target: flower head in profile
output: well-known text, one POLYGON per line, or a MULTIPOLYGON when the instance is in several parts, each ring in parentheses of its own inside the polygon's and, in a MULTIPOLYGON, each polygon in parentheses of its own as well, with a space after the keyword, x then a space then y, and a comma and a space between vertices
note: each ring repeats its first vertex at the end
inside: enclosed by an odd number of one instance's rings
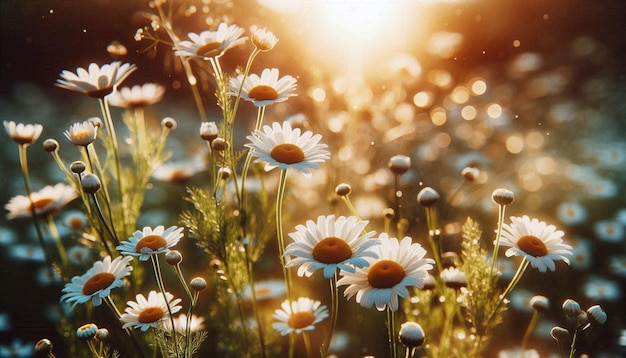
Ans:
POLYGON ((277 37, 270 31, 265 28, 253 28, 252 31, 251 40, 255 47, 260 51, 266 52, 272 50, 279 41, 277 37))
POLYGON ((136 301, 128 301, 125 313, 119 318, 123 323, 123 329, 131 327, 135 329, 139 329, 144 332, 153 327, 158 327, 164 321, 169 319, 169 314, 179 312, 182 308, 179 304, 182 300, 179 298, 174 299, 174 296, 168 292, 165 292, 165 297, 161 292, 150 291, 147 298, 141 294, 136 294, 136 301))
POLYGON ((198 34, 189 32, 188 36, 191 41, 181 41, 174 47, 175 55, 179 56, 205 59, 217 57, 221 56, 228 50, 244 43, 248 39, 241 36, 245 30, 236 25, 228 25, 225 23, 220 23, 216 31, 204 31, 198 34))
POLYGON ((296 85, 296 79, 289 75, 279 78, 279 70, 275 68, 269 69, 267 68, 262 71, 261 76, 256 74, 252 74, 244 78, 244 74, 231 79, 229 84, 230 90, 229 94, 237 96, 241 87, 241 98, 247 101, 253 102, 254 106, 259 107, 270 105, 277 102, 286 101, 289 97, 298 95, 295 93, 296 85))
POLYGON ((135 231, 131 237, 115 248, 125 255, 138 256, 141 261, 147 261, 151 255, 157 255, 161 253, 167 253, 171 247, 175 246, 183 235, 182 231, 185 228, 173 226, 166 229, 161 225, 153 229, 147 226, 140 230, 135 231))
POLYGON ((329 215, 330 216, 319 216, 316 222, 310 220, 304 225, 296 225, 296 232, 288 234, 295 241, 286 247, 285 256, 294 256, 285 267, 299 266, 298 275, 310 277, 317 269, 323 269, 324 277, 328 279, 335 275, 338 268, 345 271, 354 272, 356 267, 361 268, 369 265, 369 261, 364 258, 368 257, 375 259, 379 256, 370 249, 374 246, 380 244, 380 240, 372 239, 376 232, 362 234, 369 221, 360 221, 354 216, 349 217, 329 215))
POLYGON ((308 178, 312 175, 309 169, 316 169, 320 167, 317 163, 326 161, 330 157, 330 153, 326 149, 327 145, 318 143, 321 138, 319 134, 314 135, 309 131, 302 133, 299 128, 293 129, 289 122, 283 122, 283 124, 273 123, 272 127, 265 125, 263 129, 255 131, 253 135, 246 136, 251 143, 244 145, 252 150, 252 155, 266 162, 265 170, 268 171, 277 167, 281 169, 293 168, 300 171, 308 178))
POLYGON ((6 131, 13 141, 18 144, 27 146, 35 142, 40 136, 43 130, 43 126, 40 124, 27 124, 19 123, 17 124, 13 121, 4 121, 3 123, 6 131))
POLYGON ((506 257, 517 256, 521 256, 541 272, 546 272, 546 269, 555 270, 555 261, 560 260, 569 264, 569 260, 572 256, 572 246, 563 243, 562 236, 564 235, 563 231, 557 230, 554 225, 549 225, 536 219, 531 219, 526 215, 522 217, 511 217, 511 224, 504 224, 502 234, 501 245, 509 248, 505 253, 506 257))
POLYGON ((113 92, 107 99, 110 105, 123 108, 140 108, 149 106, 158 102, 163 98, 165 91, 165 87, 159 84, 153 83, 148 83, 141 85, 137 85, 130 87, 122 87, 118 89, 118 91, 113 92))
POLYGON ((91 63, 87 69, 78 66, 75 74, 64 69, 60 75, 61 79, 57 79, 55 85, 62 88, 86 94, 91 97, 96 98, 103 98, 108 95, 132 73, 138 68, 133 64, 126 63, 122 64, 119 60, 99 67, 96 63, 91 63))
POLYGON ((87 120, 82 122, 75 123, 71 126, 69 130, 64 132, 65 136, 76 146, 86 146, 94 142, 97 136, 97 132, 98 128, 91 121, 87 120))
POLYGON ((122 279, 130 274, 133 268, 129 264, 133 258, 129 256, 120 256, 113 260, 107 255, 103 260, 95 262, 87 272, 80 276, 75 276, 65 286, 62 290, 64 293, 59 301, 70 304, 70 310, 74 308, 77 304, 83 304, 90 300, 94 306, 98 306, 102 304, 102 299, 108 297, 113 288, 123 287, 123 283, 122 279))
POLYGON ((364 268, 358 268, 353 272, 341 270, 342 278, 337 282, 337 286, 348 285, 343 294, 349 299, 356 295, 356 302, 368 308, 374 305, 380 312, 387 307, 394 312, 399 309, 398 297, 405 298, 409 293, 408 287, 423 288, 424 283, 428 276, 428 270, 433 268, 434 261, 425 257, 426 251, 420 244, 412 242, 411 237, 405 237, 400 241, 396 238, 390 238, 384 232, 379 238, 381 245, 375 246, 372 250, 378 255, 378 259, 368 258, 370 265, 364 268))
POLYGON ((315 325, 329 316, 326 306, 322 305, 320 301, 316 301, 306 297, 301 297, 296 301, 285 300, 281 305, 281 309, 275 310, 273 316, 278 322, 273 323, 272 327, 284 336, 294 332, 298 335, 304 331, 310 331, 315 329, 315 325))
MULTIPOLYGON (((174 318, 175 332, 185 335, 187 328, 187 321, 188 317, 185 313, 181 313, 174 318)), ((189 329, 191 333, 200 331, 205 329, 204 322, 206 318, 192 314, 190 321, 189 329)), ((170 320, 163 321, 165 331, 171 331, 171 324, 170 320)))
POLYGON ((36 215, 42 216, 51 214, 59 210, 73 200, 78 197, 78 192, 71 186, 63 183, 59 183, 54 186, 46 186, 38 192, 32 192, 30 200, 27 196, 19 195, 14 197, 4 206, 8 212, 7 219, 26 218, 32 217, 32 213, 31 200, 36 215))

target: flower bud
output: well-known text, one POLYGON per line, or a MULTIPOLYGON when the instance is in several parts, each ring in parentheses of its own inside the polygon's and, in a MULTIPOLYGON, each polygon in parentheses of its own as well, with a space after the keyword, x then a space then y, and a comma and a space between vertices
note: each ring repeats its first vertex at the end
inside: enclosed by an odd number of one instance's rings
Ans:
POLYGON ((394 218, 395 216, 395 210, 392 208, 385 208, 382 213, 384 218, 390 220, 394 218))
POLYGON ((99 179, 96 175, 91 173, 87 173, 81 178, 81 182, 83 190, 88 194, 93 194, 97 192, 101 187, 101 183, 99 179))
POLYGON ((222 180, 226 181, 227 180, 231 177, 232 173, 231 169, 226 167, 221 167, 218 171, 218 177, 222 180))
POLYGON ((80 161, 73 161, 75 162, 71 163, 70 168, 71 171, 76 174, 80 174, 84 172, 86 169, 86 165, 84 162, 80 161))
POLYGON ((514 200, 514 193, 511 191, 506 189, 500 188, 495 190, 494 190, 492 194, 492 200, 497 204, 502 206, 511 204, 514 200))
POLYGON ((54 139, 46 139, 43 143, 44 150, 47 152, 54 152, 59 150, 59 142, 54 139))
POLYGON ((176 120, 171 117, 166 117, 162 119, 161 123, 162 127, 172 130, 174 130, 177 128, 177 124, 176 120))
POLYGON ((562 309, 566 316, 571 317, 577 317, 579 314, 581 310, 579 303, 572 299, 566 299, 562 305, 562 309))
POLYGON ((400 175, 405 173, 409 170, 411 166, 411 162, 410 157, 403 155, 395 155, 390 158, 388 164, 389 169, 396 175, 400 175))
POLYGON ((94 338, 98 329, 98 328, 95 324, 91 323, 82 326, 77 329, 76 334, 78 339, 83 340, 89 340, 94 338))
POLYGON ((350 194, 351 192, 351 187, 349 184, 345 183, 341 183, 337 185, 335 189, 335 193, 340 196, 346 196, 350 194))
POLYGON ((570 334, 568 330, 559 326, 556 326, 552 328, 550 333, 552 337, 556 340, 560 342, 565 342, 569 340, 569 338, 570 334))
POLYGON ((166 253, 165 258, 167 263, 173 266, 177 265, 181 263, 183 259, 182 255, 179 251, 175 250, 170 250, 170 251, 166 253))
POLYGON ((47 354, 51 353, 53 346, 52 347, 52 342, 48 339, 43 339, 39 340, 35 345, 34 349, 36 353, 41 354, 47 354))
POLYGON ((200 137, 204 140, 208 141, 210 143, 215 139, 218 137, 219 132, 217 126, 214 122, 204 122, 201 124, 200 131, 200 137))
POLYGON ((93 126, 97 128, 101 128, 103 125, 103 124, 102 120, 98 117, 91 117, 86 120, 93 125, 93 126))
POLYGON ((607 315, 605 311, 599 305, 595 305, 590 307, 586 310, 589 321, 592 325, 600 325, 605 323, 607 319, 607 315))
POLYGON ((530 300, 530 305, 534 311, 547 311, 549 308, 549 300, 547 297, 540 295, 534 295, 530 300))
POLYGON ((431 207, 435 205, 438 201, 440 198, 439 194, 436 191, 430 187, 425 187, 418 193, 417 198, 417 202, 421 205, 425 207, 431 207))
POLYGON ((480 174, 480 170, 478 168, 472 167, 466 167, 462 170, 461 174, 466 181, 468 182, 472 182, 476 180, 480 174))
POLYGON ((104 341, 109 337, 109 333, 108 329, 104 328, 99 328, 96 333, 95 338, 100 341, 104 341))
POLYGON ((228 146, 227 142, 223 139, 225 138, 217 137, 219 138, 215 138, 211 144, 212 149, 216 151, 221 151, 225 150, 228 146))
POLYGON ((190 286, 194 291, 199 292, 205 289, 206 289, 207 285, 206 280, 200 277, 196 277, 190 281, 190 286))
POLYGON ((400 328, 399 335, 399 339, 406 347, 411 348, 421 347, 424 342, 425 338, 425 334, 421 326, 417 323, 408 321, 402 324, 400 328))

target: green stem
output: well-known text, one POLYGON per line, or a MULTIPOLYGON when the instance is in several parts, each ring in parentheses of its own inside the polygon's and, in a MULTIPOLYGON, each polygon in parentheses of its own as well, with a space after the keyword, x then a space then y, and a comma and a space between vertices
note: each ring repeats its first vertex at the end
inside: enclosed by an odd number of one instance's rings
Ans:
MULTIPOLYGON (((115 304, 110 296, 105 296, 104 301, 108 307, 113 313, 118 321, 119 323, 122 315, 115 304)), ((144 353, 140 346, 138 341, 133 332, 131 328, 124 328, 125 332, 129 335, 137 352, 139 353, 142 358, 145 357, 144 353)))
POLYGON ((528 326, 525 332, 521 342, 520 349, 520 353, 523 358, 528 341, 531 335, 537 321, 538 317, 538 310, 535 309, 532 316, 528 326))
POLYGON ((305 347, 307 358, 311 358, 313 357, 312 348, 310 337, 309 338, 308 332, 304 331, 303 330, 302 335, 305 347))
POLYGON ((574 358, 575 351, 576 351, 575 347, 578 336, 579 329, 575 329, 574 333, 570 347, 569 358, 574 358))
POLYGON ((172 334, 174 338, 174 344, 177 357, 178 355, 178 345, 176 342, 176 336, 175 323, 171 309, 169 301, 168 301, 165 289, 161 271, 157 254, 152 254, 150 256, 154 271, 158 287, 165 301, 167 308, 172 329, 172 334))
POLYGON ((55 242, 61 260, 62 266, 65 270, 69 267, 67 255, 66 251, 62 243, 61 238, 58 231, 52 215, 47 215, 47 223, 49 231, 55 242))
POLYGON ((44 253, 46 260, 48 266, 52 274, 55 274, 52 271, 52 264, 53 262, 46 247, 43 234, 32 198, 32 191, 29 174, 27 155, 27 145, 21 144, 18 147, 21 168, 23 175, 24 183, 26 192, 30 205, 30 209, 39 243, 44 253))
POLYGON ((282 210, 287 178, 287 169, 282 169, 280 175, 277 197, 276 208, 276 225, 278 244, 279 254, 285 282, 287 294, 287 298, 291 304, 292 300, 291 279, 290 272, 286 266, 286 257, 284 256, 285 250, 282 221, 282 210))
POLYGON ((260 312, 256 296, 255 282, 253 274, 253 263, 250 257, 249 245, 244 243, 245 256, 247 273, 249 278, 252 304, 253 310, 254 315, 257 322, 257 327, 261 349, 262 357, 266 358, 266 351, 264 334, 262 325, 260 312))
MULTIPOLYGON (((245 184, 247 177, 248 170, 252 160, 252 152, 253 151, 249 150, 246 156, 242 172, 241 183, 241 188, 239 200, 241 209, 245 211, 245 184)), ((258 110, 254 133, 261 129, 262 124, 266 107, 262 105, 258 110)), ((234 183, 237 189, 237 182, 234 183)))
POLYGON ((122 188, 121 167, 118 150, 118 144, 116 135, 111 115, 109 106, 107 102, 105 98, 100 98, 99 101, 105 124, 107 131, 109 134, 112 144, 116 180, 120 203, 121 204, 120 209, 122 210, 121 217, 125 219, 124 210, 124 196, 122 188))
POLYGON ((498 225, 496 237, 494 246, 494 250, 492 256, 492 260, 490 268, 489 277, 493 279, 493 273, 499 249, 502 230, 505 212, 505 205, 499 205, 498 221, 498 225))
POLYGON ((387 318, 388 336, 390 352, 392 358, 397 358, 397 347, 395 335, 395 312, 389 308, 388 304, 386 308, 387 314, 387 318))
MULTIPOLYGON (((114 235, 111 229, 108 225, 102 213, 102 211, 98 202, 96 194, 94 193, 95 194, 91 194, 94 205, 99 217, 102 224, 110 235, 114 238, 114 235)), ((105 248, 107 252, 112 258, 114 257, 112 252, 104 235, 101 233, 100 237, 105 248)))
POLYGON ((338 308, 339 296, 337 284, 337 272, 330 278, 331 309, 331 321, 329 331, 323 345, 321 347, 321 357, 327 357, 328 353, 332 339, 336 326, 338 315, 338 308))
MULTIPOLYGON (((443 272, 443 265, 441 261, 441 250, 439 242, 440 231, 438 227, 437 214, 436 208, 432 207, 426 207, 425 209, 428 232, 429 243, 431 247, 436 265, 439 273, 443 272)), ((438 275, 438 280, 440 280, 440 276, 438 275)))

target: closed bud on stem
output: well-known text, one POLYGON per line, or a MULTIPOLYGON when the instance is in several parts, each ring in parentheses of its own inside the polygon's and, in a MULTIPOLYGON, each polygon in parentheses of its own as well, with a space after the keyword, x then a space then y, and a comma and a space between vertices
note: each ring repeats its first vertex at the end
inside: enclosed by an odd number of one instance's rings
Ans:
POLYGON ((431 207, 435 205, 438 201, 440 198, 439 194, 436 191, 430 187, 425 187, 418 193, 417 198, 417 202, 421 205, 425 207, 431 207))
POLYGON ((390 158, 388 164, 389 169, 396 175, 400 175, 406 173, 410 169, 411 165, 411 161, 409 157, 404 155, 395 155, 390 158))
POLYGON ((350 194, 351 192, 351 187, 349 184, 345 183, 341 183, 337 185, 335 189, 335 193, 340 196, 346 196, 350 194))
POLYGON ((83 189, 85 193, 89 194, 93 194, 97 192, 101 187, 101 183, 99 178, 96 175, 91 173, 86 173, 81 179, 81 184, 83 189))
POLYGON ((177 124, 176 120, 171 117, 166 117, 162 119, 161 123, 162 127, 166 128, 170 130, 174 130, 177 128, 177 124))
POLYGON ((402 324, 399 333, 399 339, 406 347, 410 348, 414 348, 419 347, 423 345, 425 339, 425 335, 424 331, 421 326, 417 323, 408 321, 402 324))
POLYGON ((39 340, 35 345, 34 349, 37 354, 41 354, 42 355, 51 353, 53 346, 52 347, 52 342, 48 339, 43 339, 39 340))
POLYGON ((194 291, 199 292, 207 288, 207 285, 206 280, 200 277, 196 277, 190 281, 190 286, 194 291))
POLYGON ((80 161, 73 161, 75 162, 71 163, 70 168, 71 171, 76 174, 80 174, 84 172, 86 169, 86 165, 84 162, 80 161))
POLYGON ((43 143, 44 150, 47 152, 54 152, 59 150, 59 142, 54 139, 46 139, 43 143))
POLYGON ((495 190, 494 190, 492 194, 492 200, 497 204, 502 206, 511 204, 514 200, 514 193, 511 191, 506 189, 500 188, 495 190))
POLYGON ((175 250, 170 250, 170 251, 166 253, 165 258, 167 263, 173 266, 177 265, 181 263, 183 259, 182 255, 179 251, 175 250))

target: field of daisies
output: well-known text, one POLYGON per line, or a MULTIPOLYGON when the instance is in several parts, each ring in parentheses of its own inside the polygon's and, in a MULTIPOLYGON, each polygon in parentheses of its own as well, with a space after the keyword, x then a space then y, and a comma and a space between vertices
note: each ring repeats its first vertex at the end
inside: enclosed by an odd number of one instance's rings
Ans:
POLYGON ((626 353, 626 311, 622 298, 626 274, 624 178, 626 171, 624 84, 620 35, 609 31, 626 7, 613 4, 597 7, 513 1, 510 9, 495 12, 493 1, 397 1, 163 0, 61 4, 51 1, 35 4, 9 0, 2 4, 2 30, 13 27, 18 35, 3 40, 0 119, 3 123, 0 194, 5 212, 0 219, 0 357, 471 357, 623 357, 626 353), (47 56, 17 56, 40 51, 47 56))

